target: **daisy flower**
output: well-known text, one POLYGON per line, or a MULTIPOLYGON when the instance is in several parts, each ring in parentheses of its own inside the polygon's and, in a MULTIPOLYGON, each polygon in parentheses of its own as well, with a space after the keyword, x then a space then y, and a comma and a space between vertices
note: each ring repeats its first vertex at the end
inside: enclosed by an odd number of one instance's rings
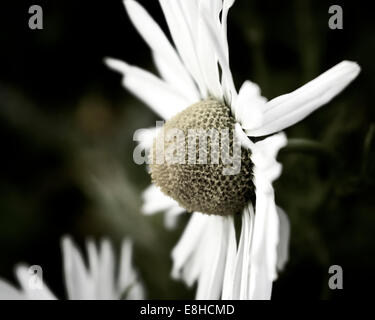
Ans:
POLYGON ((141 147, 149 151, 152 159, 159 142, 169 143, 164 136, 169 129, 175 128, 186 134, 191 128, 206 130, 228 128, 232 130, 230 146, 234 148, 236 139, 241 143, 240 171, 234 175, 223 174, 224 163, 192 164, 149 163, 153 184, 144 193, 144 212, 150 214, 160 211, 166 211, 169 225, 174 225, 176 216, 185 211, 191 211, 192 215, 180 240, 172 252, 173 264, 172 277, 183 280, 189 287, 197 283, 196 299, 270 299, 273 281, 288 259, 289 222, 284 212, 276 206, 272 183, 281 174, 281 165, 275 160, 279 149, 286 145, 286 137, 282 130, 295 124, 329 101, 340 92, 358 75, 360 68, 355 62, 343 61, 295 91, 270 100, 261 96, 259 87, 251 81, 245 81, 237 93, 229 65, 229 51, 227 39, 227 15, 235 0, 159 0, 174 46, 159 26, 141 5, 133 0, 125 0, 124 4, 131 21, 150 48, 159 76, 121 61, 113 59, 105 59, 109 67, 123 74, 123 85, 146 104, 166 122, 162 128, 145 130, 136 137, 141 147), (240 230, 235 228, 235 221, 240 217, 240 230))
MULTIPOLYGON (((88 265, 85 264, 83 257, 77 248, 69 237, 63 237, 62 243, 65 283, 68 300, 108 300, 131 299, 144 299, 144 289, 138 278, 137 272, 133 268, 131 260, 132 258, 132 244, 130 240, 124 240, 122 244, 120 260, 118 268, 118 274, 115 274, 115 263, 113 250, 109 240, 102 240, 98 249, 92 240, 87 242, 88 265)), ((4 280, 0 279, 0 300, 53 300, 58 299, 42 281, 38 286, 33 285, 32 279, 34 269, 22 264, 16 267, 15 273, 21 288, 16 288, 4 280)))

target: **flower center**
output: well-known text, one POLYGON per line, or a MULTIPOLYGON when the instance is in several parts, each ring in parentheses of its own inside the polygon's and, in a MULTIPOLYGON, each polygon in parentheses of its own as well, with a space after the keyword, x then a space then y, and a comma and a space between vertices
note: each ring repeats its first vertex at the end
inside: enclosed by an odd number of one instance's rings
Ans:
POLYGON ((225 216, 234 214, 243 210, 248 201, 254 197, 254 188, 252 172, 253 165, 250 157, 252 152, 241 147, 234 134, 235 121, 228 106, 215 100, 204 100, 189 107, 166 122, 154 141, 151 156, 151 176, 153 181, 166 194, 175 200, 189 212, 197 211, 203 213, 225 216))

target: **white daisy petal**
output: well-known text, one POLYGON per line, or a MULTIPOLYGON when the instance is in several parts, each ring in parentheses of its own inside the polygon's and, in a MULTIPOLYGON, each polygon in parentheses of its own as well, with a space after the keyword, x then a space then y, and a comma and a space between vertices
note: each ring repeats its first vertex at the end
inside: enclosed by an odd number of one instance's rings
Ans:
POLYGON ((154 185, 150 185, 143 193, 142 198, 143 196, 144 203, 142 207, 142 212, 147 215, 154 214, 158 212, 165 211, 169 211, 173 215, 178 215, 186 211, 185 209, 179 206, 177 202, 171 198, 165 195, 158 187, 154 185))
POLYGON ((110 58, 104 60, 109 67, 123 74, 123 85, 141 100, 145 103, 149 105, 149 107, 164 119, 168 119, 186 108, 190 102, 182 95, 168 84, 152 74, 135 66, 131 66, 124 62, 110 58))
MULTIPOLYGON (((203 20, 203 19, 200 15, 198 18, 198 27, 197 34, 198 32, 197 48, 200 66, 202 71, 206 86, 210 95, 218 100, 223 100, 223 94, 220 79, 218 65, 218 61, 216 53, 210 42, 209 35, 206 25, 203 20)), ((203 5, 203 1, 198 4, 203 5)))
POLYGON ((196 48, 195 36, 193 33, 191 28, 197 24, 197 19, 196 15, 188 15, 187 12, 192 11, 190 7, 194 6, 194 1, 184 1, 182 5, 181 0, 159 0, 170 31, 174 42, 181 57, 185 65, 190 72, 197 84, 203 97, 206 97, 207 93, 207 89, 204 84, 204 80, 201 72, 198 58, 196 48), (185 11, 181 9, 184 4, 185 11))
POLYGON ((187 107, 195 103, 200 100, 200 94, 198 90, 194 84, 190 85, 191 88, 181 81, 182 79, 178 70, 171 64, 169 62, 166 58, 158 54, 153 53, 153 59, 159 73, 162 78, 172 87, 181 94, 185 98, 187 103, 186 106, 187 107))
POLYGON ((96 281, 101 278, 100 277, 100 259, 98 250, 96 245, 93 240, 88 240, 86 243, 86 249, 88 253, 88 276, 91 280, 89 286, 91 286, 91 290, 90 295, 93 299, 97 299, 100 297, 101 291, 100 285, 96 285, 96 281))
POLYGON ((154 53, 156 60, 156 64, 159 70, 167 81, 177 89, 183 95, 188 99, 196 99, 192 103, 199 99, 199 95, 192 79, 182 63, 176 52, 159 26, 151 17, 147 12, 140 4, 133 0, 125 0, 124 3, 129 16, 133 24, 154 53))
POLYGON ((129 291, 126 298, 128 300, 141 300, 145 299, 145 290, 143 286, 138 282, 132 286, 129 291))
POLYGON ((134 284, 136 280, 136 276, 135 272, 132 267, 132 258, 133 244, 130 239, 125 239, 122 243, 121 252, 120 265, 118 273, 118 282, 119 294, 121 294, 130 286, 134 284))
POLYGON ((232 105, 232 111, 235 118, 241 125, 243 129, 247 130, 261 125, 263 120, 263 112, 264 106, 266 102, 266 98, 262 97, 260 93, 260 89, 258 85, 249 81, 245 81, 241 87, 235 104, 232 105))
POLYGON ((199 4, 202 5, 206 6, 207 12, 213 13, 212 14, 212 19, 214 20, 218 20, 219 22, 220 12, 222 11, 223 7, 223 0, 206 0, 202 1, 199 1, 199 4))
POLYGON ((251 251, 250 286, 249 299, 270 299, 271 295, 272 283, 277 277, 277 273, 279 234, 279 217, 276 208, 272 183, 280 173, 280 166, 275 159, 278 151, 282 147, 286 144, 286 138, 284 134, 278 134, 265 139, 253 145, 252 150, 252 158, 254 165, 254 183, 256 191, 256 199, 254 229, 251 251))
POLYGON ((186 210, 181 207, 173 207, 171 208, 165 212, 164 219, 164 223, 167 229, 173 229, 177 227, 178 220, 182 213, 186 212, 184 211, 186 210))
POLYGON ((251 251, 251 247, 253 235, 254 214, 254 210, 252 204, 249 204, 247 208, 244 209, 242 216, 242 224, 239 245, 235 265, 233 286, 232 299, 249 299, 250 285, 250 280, 249 282, 251 267, 252 269, 251 251))
POLYGON ((285 265, 289 258, 289 248, 290 228, 290 224, 289 219, 285 212, 279 207, 277 207, 277 210, 279 218, 279 241, 277 251, 277 258, 278 256, 277 265, 277 269, 281 271, 282 270, 284 269, 285 265))
POLYGON ((101 300, 105 299, 106 300, 112 300, 116 299, 117 295, 114 282, 115 266, 114 256, 113 249, 108 239, 103 239, 100 244, 99 257, 99 271, 98 278, 93 280, 97 287, 101 289, 97 293, 100 295, 95 298, 101 300))
POLYGON ((303 119, 318 108, 329 102, 334 97, 338 94, 352 81, 356 78, 360 71, 358 64, 350 61, 343 61, 300 88, 288 94, 280 96, 268 102, 265 108, 263 117, 263 125, 245 131, 250 136, 262 136, 274 133, 293 125, 303 119))
POLYGON ((203 299, 207 300, 218 299, 221 297, 225 267, 225 263, 227 255, 228 238, 229 234, 230 220, 225 217, 218 216, 211 218, 209 229, 206 229, 207 235, 205 238, 205 243, 200 243, 201 246, 205 246, 205 250, 206 252, 204 257, 205 261, 198 281, 198 285, 196 295, 197 300, 203 299))
POLYGON ((251 254, 250 283, 249 299, 270 299, 270 290, 272 283, 277 277, 276 271, 277 261, 277 250, 279 230, 279 222, 275 204, 273 191, 265 190, 261 187, 257 181, 257 176, 259 177, 260 173, 254 172, 256 192, 256 212, 254 224, 254 230, 251 254))
POLYGON ((126 291, 126 298, 130 300, 139 300, 145 298, 145 291, 143 285, 138 278, 138 274, 133 267, 132 262, 132 258, 133 244, 130 239, 125 239, 122 244, 121 253, 121 258, 119 270, 118 281, 118 296, 123 295, 126 291))
POLYGON ((209 229, 210 221, 209 216, 195 212, 190 219, 179 241, 172 251, 173 266, 172 271, 172 277, 176 279, 183 279, 189 287, 198 279, 206 254, 205 246, 200 244, 205 244, 204 238, 208 236, 206 230, 209 229))
POLYGON ((218 34, 217 29, 209 17, 209 15, 203 7, 201 7, 200 13, 203 23, 206 27, 207 33, 207 38, 210 44, 214 49, 216 53, 222 72, 222 78, 223 86, 226 90, 224 93, 226 99, 229 105, 236 102, 237 94, 234 84, 232 74, 230 70, 229 62, 227 56, 225 45, 223 45, 223 39, 221 34, 218 34))
POLYGON ((222 29, 222 34, 223 44, 224 48, 225 56, 229 64, 229 49, 227 35, 227 18, 229 10, 233 5, 235 1, 236 0, 224 0, 223 4, 222 5, 222 17, 221 21, 222 29))
POLYGON ((65 286, 66 284, 67 295, 70 300, 74 300, 93 299, 94 285, 86 267, 82 257, 80 253, 73 243, 70 237, 64 237, 62 240, 62 247, 64 264, 65 286))
POLYGON ((223 282, 222 299, 225 300, 233 299, 233 290, 234 276, 236 259, 237 247, 235 230, 233 217, 229 217, 228 236, 228 241, 226 257, 224 277, 223 282))

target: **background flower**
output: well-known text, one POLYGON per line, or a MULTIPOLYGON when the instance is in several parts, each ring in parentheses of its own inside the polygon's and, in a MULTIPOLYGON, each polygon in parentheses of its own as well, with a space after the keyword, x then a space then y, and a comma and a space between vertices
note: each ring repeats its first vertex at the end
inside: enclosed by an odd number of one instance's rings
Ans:
MULTIPOLYGON (((143 286, 132 264, 132 242, 128 239, 123 241, 118 262, 115 258, 112 246, 108 240, 102 240, 97 248, 93 241, 89 240, 86 247, 88 258, 87 264, 83 256, 69 237, 63 237, 62 242, 63 263, 64 271, 64 281, 67 293, 66 296, 68 300, 108 300, 131 299, 144 299, 145 295, 143 286)), ((0 278, 0 300, 6 299, 7 300, 53 300, 57 297, 50 291, 43 278, 43 269, 40 269, 42 274, 38 274, 39 279, 33 279, 33 274, 28 266, 24 265, 18 265, 15 269, 16 276, 20 285, 20 289, 10 284, 5 280, 0 278)))

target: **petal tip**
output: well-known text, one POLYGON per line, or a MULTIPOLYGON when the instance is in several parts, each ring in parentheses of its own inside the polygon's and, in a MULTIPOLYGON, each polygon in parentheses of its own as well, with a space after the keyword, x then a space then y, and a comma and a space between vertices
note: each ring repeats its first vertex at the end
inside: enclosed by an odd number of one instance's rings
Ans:
POLYGON ((127 72, 127 71, 129 67, 126 63, 120 60, 112 58, 107 58, 109 57, 105 58, 104 59, 104 63, 111 69, 118 72, 123 73, 127 72))

